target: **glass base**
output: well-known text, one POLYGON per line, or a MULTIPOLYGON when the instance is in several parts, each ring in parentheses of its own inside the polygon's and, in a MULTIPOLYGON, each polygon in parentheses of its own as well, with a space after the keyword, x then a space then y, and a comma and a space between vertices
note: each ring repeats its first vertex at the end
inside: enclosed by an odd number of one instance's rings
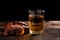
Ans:
POLYGON ((34 31, 30 30, 30 34, 42 34, 43 33, 43 29, 42 31, 34 31))

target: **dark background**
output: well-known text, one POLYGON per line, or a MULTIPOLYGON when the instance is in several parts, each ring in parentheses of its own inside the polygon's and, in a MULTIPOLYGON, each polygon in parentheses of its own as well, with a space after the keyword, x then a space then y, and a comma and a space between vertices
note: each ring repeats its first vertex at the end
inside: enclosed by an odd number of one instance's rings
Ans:
POLYGON ((28 11, 27 13, 28 9, 43 9, 47 12, 45 12, 45 16, 44 20, 60 20, 60 17, 59 12, 60 14, 59 9, 59 1, 53 1, 49 0, 51 1, 47 0, 16 0, 14 1, 2 1, 0 9, 1 11, 0 12, 1 16, 0 14, 0 20, 3 21, 17 21, 15 20, 19 21, 24 20, 22 21, 27 21, 28 19, 28 11))

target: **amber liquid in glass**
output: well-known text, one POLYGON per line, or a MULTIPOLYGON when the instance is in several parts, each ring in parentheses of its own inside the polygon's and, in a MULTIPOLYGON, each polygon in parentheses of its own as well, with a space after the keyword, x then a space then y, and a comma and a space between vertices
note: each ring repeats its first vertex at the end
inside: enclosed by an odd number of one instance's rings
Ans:
POLYGON ((43 22, 44 16, 43 15, 37 16, 35 16, 31 15, 33 16, 29 15, 29 30, 30 34, 41 34, 43 31, 43 22))

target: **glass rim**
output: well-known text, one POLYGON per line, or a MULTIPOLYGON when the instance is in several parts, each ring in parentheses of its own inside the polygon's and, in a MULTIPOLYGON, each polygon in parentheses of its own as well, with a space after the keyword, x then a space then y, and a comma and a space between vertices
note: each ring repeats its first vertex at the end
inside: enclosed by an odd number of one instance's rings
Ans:
POLYGON ((28 12, 35 13, 35 11, 39 13, 39 12, 43 12, 44 14, 45 10, 40 9, 34 10, 36 9, 29 9, 28 12))

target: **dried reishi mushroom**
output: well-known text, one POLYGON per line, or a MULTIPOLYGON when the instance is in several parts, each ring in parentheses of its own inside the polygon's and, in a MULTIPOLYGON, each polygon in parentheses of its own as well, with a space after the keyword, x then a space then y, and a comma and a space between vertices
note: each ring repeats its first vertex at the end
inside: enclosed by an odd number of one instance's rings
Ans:
POLYGON ((13 34, 18 35, 23 35, 24 33, 24 28, 20 25, 22 24, 14 22, 10 22, 6 24, 5 27, 4 35, 9 35, 10 34, 15 35, 13 34))

